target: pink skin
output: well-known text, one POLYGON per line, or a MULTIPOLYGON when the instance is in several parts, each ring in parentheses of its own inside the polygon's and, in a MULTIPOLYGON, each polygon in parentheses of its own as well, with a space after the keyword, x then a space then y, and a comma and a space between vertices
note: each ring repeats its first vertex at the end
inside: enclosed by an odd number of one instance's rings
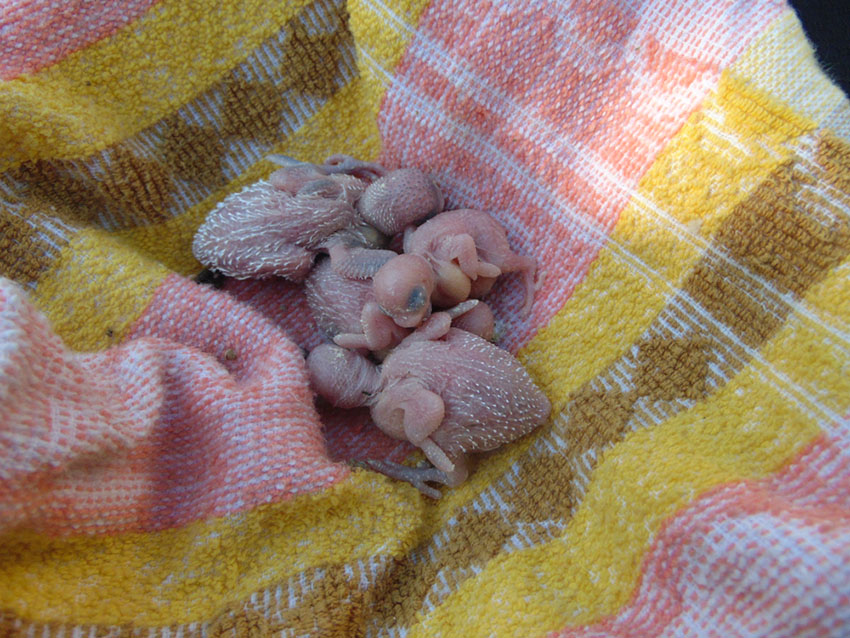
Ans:
POLYGON ((312 181, 323 179, 328 176, 312 164, 299 164, 285 167, 273 172, 269 177, 269 181, 274 187, 291 195, 295 195, 301 188, 312 181))
MULTIPOLYGON (((364 181, 368 184, 388 174, 387 169, 376 163, 365 162, 344 154, 338 154, 328 157, 323 164, 319 165, 300 161, 280 154, 273 154, 266 157, 269 161, 287 168, 296 169, 292 175, 314 175, 323 176, 339 174, 350 175, 364 181)), ((298 191, 298 185, 292 184, 290 188, 298 191)))
POLYGON ((374 249, 385 246, 387 239, 379 228, 393 230, 420 221, 443 206, 438 186, 416 169, 388 172, 381 166, 340 155, 331 157, 322 165, 307 164, 279 156, 272 157, 286 166, 272 174, 268 181, 260 181, 225 199, 209 215, 193 240, 193 253, 204 266, 227 276, 238 278, 257 278, 279 276, 299 283, 307 276, 318 253, 330 253, 334 269, 349 277, 369 278, 394 254, 374 249))
POLYGON ((488 293, 498 275, 519 272, 523 274, 525 286, 524 314, 530 314, 535 288, 536 261, 530 257, 518 255, 511 250, 504 228, 486 212, 469 209, 461 209, 440 214, 413 231, 406 233, 404 244, 404 253, 420 255, 431 264, 436 275, 436 285, 434 301, 437 305, 450 305, 458 303, 469 296, 481 296, 488 293))
MULTIPOLYGON (((381 360, 388 350, 398 345, 412 330, 398 325, 382 311, 376 301, 371 282, 343 277, 336 272, 327 259, 318 263, 305 281, 305 293, 313 315, 322 332, 340 346, 373 353, 381 360)), ((472 300, 446 311, 453 320, 453 325, 459 325, 488 339, 492 337, 494 326, 492 311, 484 304, 472 300)))
POLYGON ((354 232, 360 224, 357 214, 351 206, 342 200, 293 196, 274 188, 268 181, 261 181, 225 199, 208 217, 198 230, 193 241, 193 254, 203 265, 227 276, 238 278, 284 277, 295 282, 301 282, 311 269, 316 254, 335 244, 358 243, 354 232))
POLYGON ((270 175, 269 180, 272 185, 294 196, 310 197, 343 201, 354 207, 368 187, 367 183, 349 175, 341 175, 319 176, 301 183, 300 178, 292 179, 291 175, 281 175, 281 173, 292 173, 291 169, 281 169, 270 175), (291 191, 293 186, 298 187, 291 191), (285 188, 278 185, 282 184, 285 188))
POLYGON ((495 319, 493 313, 488 304, 483 302, 479 302, 470 310, 452 321, 452 327, 466 331, 477 335, 489 341, 493 341, 495 336, 495 319))
POLYGON ((371 281, 343 277, 333 269, 328 259, 318 263, 305 281, 305 291, 308 303, 319 328, 327 337, 348 348, 362 349, 379 353, 400 343, 410 331, 399 326, 377 306, 371 281))
POLYGON ((418 223, 443 211, 444 200, 440 189, 434 181, 419 169, 411 168, 394 170, 371 184, 358 202, 357 207, 364 220, 386 235, 391 236, 398 234, 411 225, 418 223))
POLYGON ((480 298, 488 293, 499 275, 514 272, 521 272, 524 276, 526 292, 523 314, 530 314, 535 288, 536 261, 532 258, 518 255, 511 250, 503 227, 485 212, 468 209, 441 213, 414 230, 411 226, 405 231, 404 246, 405 254, 389 260, 376 273, 374 279, 376 298, 383 309, 400 325, 411 325, 408 299, 421 296, 419 290, 428 294, 424 305, 430 309, 431 304, 441 307, 453 306, 469 298, 480 298))
POLYGON ((335 173, 345 173, 356 177, 365 180, 370 183, 388 174, 387 169, 377 163, 365 162, 344 154, 335 154, 326 159, 322 167, 328 174, 335 173))
POLYGON ((357 208, 364 220, 382 233, 391 236, 442 211, 444 203, 443 195, 438 185, 428 176, 417 168, 406 168, 388 171, 379 164, 363 162, 345 155, 336 155, 328 158, 323 165, 307 164, 279 155, 273 155, 269 159, 285 166, 270 176, 271 184, 294 195, 318 191, 321 187, 309 184, 316 182, 329 185, 336 182, 353 192, 354 197, 347 196, 346 200, 357 208))
POLYGON ((418 326, 431 312, 431 297, 434 291, 435 281, 433 270, 426 260, 416 255, 401 254, 392 258, 377 271, 373 279, 375 297, 382 310, 388 314, 399 326, 411 328, 418 326))
POLYGON ((409 441, 420 447, 433 467, 412 468, 381 461, 368 461, 369 466, 394 478, 410 482, 428 496, 439 497, 439 492, 425 483, 434 482, 456 487, 468 476, 466 454, 495 449, 530 432, 548 419, 551 408, 548 400, 513 356, 476 335, 450 327, 450 318, 444 313, 436 313, 389 354, 380 366, 375 366, 359 354, 330 344, 323 344, 312 351, 307 360, 313 386, 317 393, 335 405, 344 407, 369 406, 374 423, 390 436, 409 441))

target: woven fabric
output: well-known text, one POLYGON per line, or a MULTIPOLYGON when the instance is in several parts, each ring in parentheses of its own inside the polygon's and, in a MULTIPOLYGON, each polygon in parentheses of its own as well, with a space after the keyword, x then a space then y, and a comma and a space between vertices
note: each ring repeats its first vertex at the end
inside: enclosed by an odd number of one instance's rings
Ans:
POLYGON ((309 636, 844 637, 850 631, 850 103, 819 69, 794 13, 780 1, 683 0, 486 2, 474 0, 161 0, 78 2, 13 0, 0 7, 0 596, 0 635, 44 637, 250 638, 309 636), (430 171, 445 191, 449 208, 485 209, 504 225, 515 251, 537 257, 545 276, 530 317, 521 317, 522 283, 506 276, 490 295, 504 347, 515 353, 553 403, 552 419, 529 436, 479 459, 469 480, 432 502, 412 487, 347 463, 361 458, 416 459, 411 446, 383 436, 364 413, 315 407, 302 355, 321 341, 300 288, 283 280, 228 281, 222 290, 194 283, 193 232, 221 199, 270 173, 269 152, 317 161, 337 152, 430 171))

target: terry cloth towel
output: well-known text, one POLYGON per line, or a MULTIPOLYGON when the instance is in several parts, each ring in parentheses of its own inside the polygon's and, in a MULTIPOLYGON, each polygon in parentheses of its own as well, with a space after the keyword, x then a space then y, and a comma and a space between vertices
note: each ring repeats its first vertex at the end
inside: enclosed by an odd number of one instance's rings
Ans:
POLYGON ((41 638, 158 638, 592 636, 846 637, 850 629, 850 106, 819 68, 793 11, 781 1, 683 0, 585 1, 383 0, 135 0, 115 1, 6 0, 0 9, 0 265, 0 636, 41 638), (521 282, 508 276, 491 295, 506 347, 516 354, 553 402, 553 418, 532 435, 480 459, 469 481, 432 502, 412 487, 348 464, 353 459, 415 460, 410 446, 384 437, 361 412, 316 412, 301 353, 321 342, 299 288, 282 280, 231 281, 221 290, 196 284, 190 239, 209 211, 227 195, 270 173, 269 152, 316 161, 338 152, 431 171, 447 194, 448 206, 488 210, 503 223, 517 252, 536 256, 547 276, 529 319, 520 318, 521 282))

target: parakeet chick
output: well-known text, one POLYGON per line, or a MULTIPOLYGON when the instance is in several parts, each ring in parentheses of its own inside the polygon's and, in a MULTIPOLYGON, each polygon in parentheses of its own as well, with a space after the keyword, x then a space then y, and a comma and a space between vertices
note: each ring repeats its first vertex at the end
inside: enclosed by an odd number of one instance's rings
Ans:
POLYGON ((442 212, 416 229, 409 229, 405 232, 404 254, 390 259, 376 272, 373 280, 377 302, 400 326, 416 325, 421 317, 429 312, 432 305, 446 307, 455 305, 469 298, 480 298, 488 293, 499 275, 514 272, 522 272, 525 286, 524 315, 530 312, 535 289, 536 260, 530 257, 518 255, 511 250, 504 228, 486 212, 469 209, 442 212), (420 303, 420 307, 411 308, 411 299, 420 303))
MULTIPOLYGON (((342 347, 360 349, 374 353, 380 360, 387 350, 396 346, 411 332, 410 328, 401 327, 382 311, 376 302, 371 281, 354 279, 342 276, 332 268, 330 260, 320 260, 305 281, 305 294, 314 318, 324 335, 342 347)), ((474 300, 468 300, 446 311, 452 319, 454 326, 473 332, 488 340, 494 337, 494 316, 487 304, 474 300)))
POLYGON ((312 385, 316 392, 335 406, 346 408, 368 406, 375 424, 391 437, 407 440, 421 448, 432 467, 412 468, 383 461, 366 461, 370 467, 391 477, 410 482, 426 495, 436 498, 441 494, 428 481, 456 487, 468 476, 466 454, 495 449, 530 432, 548 419, 551 408, 549 401, 521 365, 510 353, 471 333, 451 327, 451 319, 444 313, 436 313, 419 328, 408 336, 377 366, 357 352, 331 344, 323 344, 311 351, 307 360, 312 385))
POLYGON ((192 252, 204 266, 227 276, 238 278, 257 278, 280 276, 301 283, 309 272, 318 253, 328 253, 337 271, 352 277, 370 277, 393 253, 378 250, 387 243, 388 236, 439 212, 444 204, 440 189, 429 177, 417 169, 388 171, 379 165, 355 160, 346 156, 332 156, 323 165, 307 164, 277 157, 285 166, 270 176, 224 199, 208 216, 195 235, 192 252))

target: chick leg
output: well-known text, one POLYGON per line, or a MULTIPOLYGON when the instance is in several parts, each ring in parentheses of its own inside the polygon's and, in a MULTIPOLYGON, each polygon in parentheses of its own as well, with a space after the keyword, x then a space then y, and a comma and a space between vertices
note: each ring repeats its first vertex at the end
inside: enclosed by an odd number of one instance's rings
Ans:
POLYGON ((444 472, 432 466, 427 462, 423 462, 419 467, 410 467, 389 461, 383 461, 371 459, 362 462, 366 467, 396 480, 407 482, 418 489, 425 495, 434 499, 440 499, 441 493, 426 483, 436 483, 450 487, 455 487, 461 484, 468 476, 469 472, 466 459, 463 454, 453 459, 454 469, 450 472, 444 472))
POLYGON ((433 499, 439 499, 441 495, 440 491, 428 485, 427 481, 447 485, 449 478, 446 473, 431 466, 413 468, 389 461, 383 461, 372 459, 368 459, 362 462, 369 468, 390 478, 406 482, 412 485, 425 495, 433 499))

